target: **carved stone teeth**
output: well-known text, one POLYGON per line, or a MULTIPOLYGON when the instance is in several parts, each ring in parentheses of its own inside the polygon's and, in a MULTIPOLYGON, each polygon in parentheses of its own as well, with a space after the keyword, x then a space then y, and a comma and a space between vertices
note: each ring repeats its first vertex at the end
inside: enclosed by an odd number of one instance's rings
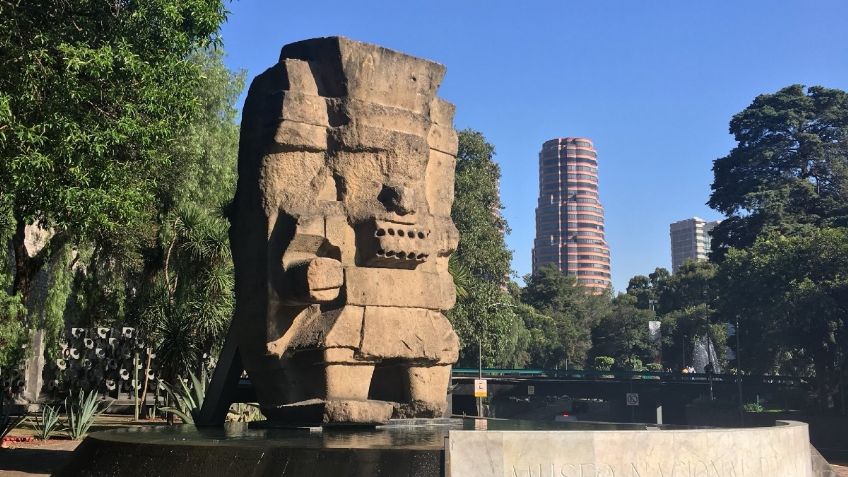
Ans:
POLYGON ((425 234, 421 231, 418 231, 417 233, 417 237, 420 239, 424 239, 425 238, 425 234))
POLYGON ((425 257, 426 259, 426 254, 422 253, 421 253, 416 256, 417 261, 418 260, 424 260, 425 257))
POLYGON ((376 238, 377 237, 384 236, 386 235, 386 230, 382 228, 379 228, 375 233, 376 238))
POLYGON ((390 228, 389 227, 387 231, 390 236, 394 236, 395 234, 395 233, 394 229, 390 228))

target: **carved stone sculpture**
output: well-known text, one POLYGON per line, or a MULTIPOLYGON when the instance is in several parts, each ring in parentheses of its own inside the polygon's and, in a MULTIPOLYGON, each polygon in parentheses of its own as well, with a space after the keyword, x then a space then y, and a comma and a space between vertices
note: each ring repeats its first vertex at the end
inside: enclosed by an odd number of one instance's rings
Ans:
POLYGON ((448 259, 458 244, 458 233, 451 219, 457 137, 452 125, 454 106, 434 96, 444 74, 444 66, 376 46, 333 37, 308 40, 284 46, 278 63, 253 80, 243 111, 239 156, 239 180, 231 217, 231 241, 236 273, 236 312, 232 332, 244 365, 253 381, 264 414, 271 420, 341 424, 377 424, 394 417, 436 417, 444 414, 451 367, 458 357, 458 340, 443 312, 455 304, 454 284, 448 270, 448 259))

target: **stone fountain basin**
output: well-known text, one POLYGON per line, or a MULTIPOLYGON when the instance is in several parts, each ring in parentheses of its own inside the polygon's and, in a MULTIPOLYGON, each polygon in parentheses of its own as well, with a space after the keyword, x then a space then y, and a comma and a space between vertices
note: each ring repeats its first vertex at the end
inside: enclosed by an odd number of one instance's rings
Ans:
POLYGON ((317 428, 273 429, 251 428, 244 424, 227 425, 224 429, 197 429, 192 426, 140 427, 92 433, 77 449, 68 465, 59 475, 114 476, 309 476, 313 477, 406 476, 616 477, 745 476, 803 477, 812 476, 808 431, 804 423, 786 422, 772 428, 712 429, 665 425, 458 419, 394 420, 389 425, 372 428, 321 429, 317 428))

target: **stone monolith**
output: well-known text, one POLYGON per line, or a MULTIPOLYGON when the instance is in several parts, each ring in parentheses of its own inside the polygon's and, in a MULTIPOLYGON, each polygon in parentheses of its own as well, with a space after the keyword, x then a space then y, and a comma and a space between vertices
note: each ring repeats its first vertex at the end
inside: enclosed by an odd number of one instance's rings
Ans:
POLYGON ((306 40, 283 46, 279 62, 253 80, 243 111, 238 166, 239 180, 231 214, 231 240, 236 276, 236 313, 232 329, 244 366, 254 384, 263 413, 271 420, 331 424, 379 424, 393 417, 441 417, 445 411, 451 366, 458 358, 458 338, 443 313, 455 304, 455 291, 447 260, 458 244, 458 232, 451 219, 457 137, 452 125, 454 106, 435 96, 445 71, 442 65, 376 46, 335 37, 306 40))

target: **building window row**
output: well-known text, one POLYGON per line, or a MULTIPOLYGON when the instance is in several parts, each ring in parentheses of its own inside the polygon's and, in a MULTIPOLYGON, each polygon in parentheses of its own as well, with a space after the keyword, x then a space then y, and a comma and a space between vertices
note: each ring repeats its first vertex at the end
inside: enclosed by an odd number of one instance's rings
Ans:
POLYGON ((571 222, 570 219, 566 225, 570 229, 585 229, 598 230, 603 231, 604 229, 603 225, 595 224, 580 222, 571 222))
POLYGON ((573 236, 572 234, 572 238, 576 238, 577 236, 584 237, 588 236, 589 237, 594 237, 603 238, 604 234, 599 232, 595 232, 586 230, 575 230, 573 236))
MULTIPOLYGON (((586 203, 599 205, 597 198, 591 197, 580 197, 573 195, 568 198, 568 201, 578 203, 586 203)), ((589 193, 593 196, 594 194, 589 193)))
POLYGON ((570 180, 585 180, 597 182, 598 178, 594 175, 582 174, 567 174, 567 179, 570 180))
POLYGON ((606 244, 603 240, 591 239, 571 237, 569 240, 571 243, 582 244, 607 245, 606 244))
POLYGON ((581 220, 588 220, 602 223, 603 221, 602 216, 587 214, 570 214, 570 213, 566 215, 568 221, 581 220))
POLYGON ((595 268, 603 270, 610 270, 610 266, 606 264, 594 263, 578 262, 578 268, 595 268))
POLYGON ((605 255, 609 253, 608 249, 593 247, 577 247, 577 252, 580 253, 598 253, 603 254, 605 255))
MULTIPOLYGON (((588 255, 578 255, 577 254, 576 259, 581 261, 590 260, 598 261, 606 263, 607 263, 611 262, 609 258, 604 256, 588 255)), ((569 259, 571 259, 571 257, 569 254, 569 259)))
POLYGON ((573 163, 588 164, 592 166, 597 167, 597 161, 593 159, 578 157, 574 158, 568 158, 567 163, 573 163))
POLYGON ((607 272, 597 271, 588 270, 584 271, 582 270, 577 272, 581 275, 594 276, 599 276, 607 278, 611 277, 610 273, 607 272))
POLYGON ((584 211, 596 213, 603 216, 603 211, 601 208, 592 206, 586 206, 568 205, 567 210, 571 212, 572 211, 580 212, 584 211))
POLYGON ((566 185, 569 188, 574 188, 579 187, 586 188, 594 190, 597 190, 598 186, 594 183, 582 182, 567 182, 566 185))
POLYGON ((570 155, 573 154, 585 154, 594 157, 598 154, 594 150, 590 149, 586 149, 586 147, 591 148, 593 146, 580 147, 579 144, 576 148, 570 144, 565 149, 565 153, 570 155))
POLYGON ((597 173, 597 169, 596 167, 577 165, 567 165, 566 168, 567 171, 582 172, 589 172, 596 175, 597 173))

